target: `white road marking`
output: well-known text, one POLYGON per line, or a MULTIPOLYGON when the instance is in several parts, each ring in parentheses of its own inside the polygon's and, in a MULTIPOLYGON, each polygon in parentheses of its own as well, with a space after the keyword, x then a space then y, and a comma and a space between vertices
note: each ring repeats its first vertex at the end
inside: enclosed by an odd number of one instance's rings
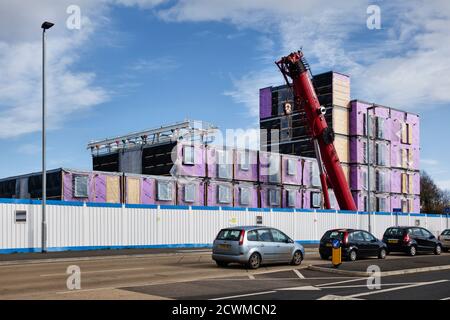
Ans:
POLYGON ((272 293, 276 293, 276 291, 265 291, 263 292, 259 292, 247 294, 237 295, 233 296, 223 297, 211 299, 209 300, 223 300, 237 298, 252 296, 268 294, 272 293))
POLYGON ((302 286, 298 287, 292 287, 276 289, 278 291, 317 291, 321 290, 321 289, 314 286, 302 286))
MULTIPOLYGON (((360 278, 347 280, 335 282, 328 283, 315 285, 318 287, 334 285, 339 284, 353 282, 366 280, 367 279, 365 276, 364 278, 360 278)), ((320 279, 319 277, 318 279, 320 279)), ((331 279, 333 279, 332 277, 331 279)))
MULTIPOLYGON (((145 270, 145 268, 127 268, 125 269, 109 269, 105 270, 87 271, 81 271, 81 274, 101 273, 115 272, 130 271, 145 270)), ((68 274, 64 273, 55 273, 53 274, 43 274, 39 276, 44 277, 48 277, 61 276, 65 276, 68 274)))
POLYGON ((361 293, 347 296, 345 297, 349 298, 353 298, 370 295, 400 290, 416 287, 441 283, 449 281, 450 280, 436 280, 438 281, 427 282, 423 282, 404 286, 393 288, 379 290, 375 290, 368 292, 361 293))
POLYGON ((441 300, 450 300, 450 297, 448 297, 440 299, 441 300))
MULTIPOLYGON (((362 284, 364 285, 352 285, 334 286, 322 286, 319 288, 324 289, 332 289, 357 288, 367 288, 367 284, 362 284)), ((403 286, 416 284, 418 283, 381 283, 380 286, 403 286)))
POLYGON ((304 279, 306 278, 301 274, 299 270, 295 269, 293 269, 294 273, 297 273, 295 274, 299 277, 297 278, 304 279))
POLYGON ((362 300, 364 299, 353 298, 349 298, 344 296, 330 295, 326 295, 316 300, 362 300))
POLYGON ((255 280, 255 276, 251 274, 248 274, 248 278, 251 280, 255 280))

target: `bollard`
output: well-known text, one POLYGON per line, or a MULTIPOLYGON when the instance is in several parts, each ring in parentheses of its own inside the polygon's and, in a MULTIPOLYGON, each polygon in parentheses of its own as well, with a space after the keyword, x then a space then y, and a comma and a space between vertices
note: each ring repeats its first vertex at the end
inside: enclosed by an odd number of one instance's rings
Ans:
POLYGON ((332 244, 332 263, 335 268, 339 267, 340 264, 341 266, 342 260, 341 241, 338 239, 333 239, 332 244))

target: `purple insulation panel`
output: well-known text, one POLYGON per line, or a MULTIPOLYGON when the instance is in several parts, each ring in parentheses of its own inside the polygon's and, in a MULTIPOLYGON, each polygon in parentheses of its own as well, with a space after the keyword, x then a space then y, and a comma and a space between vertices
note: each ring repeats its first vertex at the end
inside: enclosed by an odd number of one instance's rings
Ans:
POLYGON ((267 118, 272 116, 271 112, 272 108, 272 95, 271 88, 270 87, 266 88, 260 89, 259 103, 260 103, 260 119, 262 119, 267 118))
POLYGON ((390 159, 391 167, 401 167, 402 163, 401 152, 401 148, 399 143, 397 142, 392 142, 391 145, 390 159))
POLYGON ((207 178, 213 179, 217 179, 231 181, 233 178, 233 150, 229 149, 211 146, 206 147, 207 178))
POLYGON ((95 202, 99 202, 103 203, 107 202, 106 195, 106 175, 97 174, 95 176, 94 174, 95 188, 95 202))
POLYGON ((236 180, 254 182, 258 182, 258 152, 253 150, 234 150, 234 179, 236 180))
POLYGON ((391 182, 390 180, 391 186, 391 192, 394 193, 401 193, 402 191, 402 187, 401 189, 402 183, 402 172, 404 172, 404 170, 396 169, 392 169, 391 172, 391 182))
POLYGON ((302 208, 302 189, 299 187, 289 186, 285 186, 282 191, 282 207, 285 208, 302 208))
POLYGON ((282 155, 282 160, 281 169, 282 173, 281 176, 281 180, 283 184, 296 185, 302 185, 303 167, 303 161, 301 157, 295 156, 282 155))
POLYGON ((192 144, 179 142, 177 145, 177 150, 176 171, 177 175, 181 176, 202 177, 206 177, 206 155, 205 146, 198 144, 192 144))
POLYGON ((281 187, 268 185, 261 185, 260 188, 260 198, 261 208, 278 208, 282 207, 282 191, 281 187))
POLYGON ((349 127, 350 135, 363 135, 364 133, 364 119, 366 111, 367 108, 371 106, 370 104, 364 103, 360 101, 352 101, 351 104, 351 109, 349 117, 350 121, 349 127))
POLYGON ((140 187, 141 185, 141 203, 144 204, 154 204, 156 203, 155 196, 155 181, 153 178, 147 177, 142 177, 140 187))
POLYGON ((259 170, 259 182, 264 183, 281 184, 281 156, 280 154, 261 151, 260 150, 258 154, 259 158, 258 162, 259 170))
POLYGON ((207 201, 207 206, 213 206, 232 207, 234 203, 233 200, 233 185, 231 182, 219 181, 215 181, 211 180, 206 183, 207 201))
POLYGON ((241 182, 234 184, 234 207, 243 207, 258 208, 258 187, 256 184, 241 182))
POLYGON ((200 206, 205 206, 205 185, 203 181, 199 179, 194 180, 181 182, 179 180, 177 183, 177 205, 200 206))
POLYGON ((404 123, 405 119, 405 113, 400 111, 395 110, 391 110, 391 141, 394 143, 400 143, 401 141, 402 123, 404 123))
POLYGON ((308 158, 304 158, 303 160, 302 181, 302 185, 308 187, 321 188, 321 184, 320 179, 318 165, 316 159, 308 158))

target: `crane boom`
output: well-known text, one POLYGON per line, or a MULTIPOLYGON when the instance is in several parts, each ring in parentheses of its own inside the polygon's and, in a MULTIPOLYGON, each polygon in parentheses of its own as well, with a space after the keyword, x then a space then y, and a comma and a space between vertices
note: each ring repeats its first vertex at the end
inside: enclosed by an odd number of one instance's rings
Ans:
POLYGON ((340 209, 356 211, 356 206, 339 160, 334 144, 334 131, 328 126, 324 116, 325 114, 325 109, 319 102, 309 72, 309 66, 304 57, 302 51, 297 51, 283 57, 276 63, 283 75, 287 83, 293 90, 295 108, 300 109, 303 107, 315 147, 321 178, 322 188, 324 193, 326 209, 330 207, 327 188, 326 175, 328 179, 334 191, 340 209), (292 79, 292 84, 289 84, 288 77, 292 79), (325 169, 322 168, 322 160, 325 169))

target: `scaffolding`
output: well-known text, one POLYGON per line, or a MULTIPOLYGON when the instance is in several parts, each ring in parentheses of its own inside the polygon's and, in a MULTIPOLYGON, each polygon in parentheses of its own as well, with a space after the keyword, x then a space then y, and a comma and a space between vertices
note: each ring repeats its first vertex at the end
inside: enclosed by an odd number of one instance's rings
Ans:
POLYGON ((104 155, 111 153, 117 152, 118 150, 149 146, 178 141, 190 141, 205 144, 210 144, 213 140, 216 132, 218 128, 207 122, 195 120, 186 120, 184 121, 158 127, 128 134, 100 140, 95 140, 88 143, 87 148, 90 149, 93 156, 104 155))

